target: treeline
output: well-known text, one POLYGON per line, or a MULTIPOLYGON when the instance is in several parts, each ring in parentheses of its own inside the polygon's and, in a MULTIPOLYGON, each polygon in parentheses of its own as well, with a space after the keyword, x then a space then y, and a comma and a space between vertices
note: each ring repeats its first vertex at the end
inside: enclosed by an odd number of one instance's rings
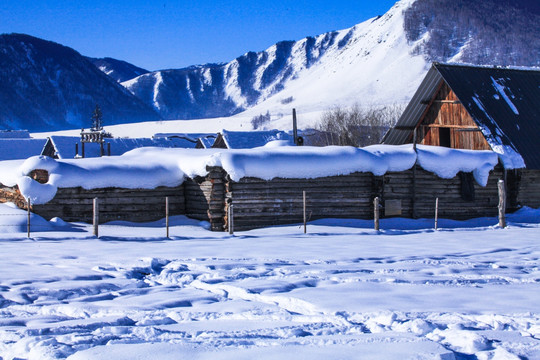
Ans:
POLYGON ((325 146, 332 145, 361 147, 379 143, 386 132, 391 126, 395 124, 403 111, 403 107, 399 105, 380 107, 363 107, 358 104, 348 107, 344 107, 336 106, 324 112, 316 127, 321 133, 320 138, 312 145, 325 146))
POLYGON ((415 50, 416 54, 424 53, 429 61, 447 61, 459 53, 462 47, 467 44, 466 48, 459 59, 460 62, 487 65, 501 65, 540 66, 540 4, 538 0, 481 0, 477 1, 463 0, 418 0, 404 12, 406 37, 411 42, 415 42, 425 37, 425 41, 419 43, 415 50))

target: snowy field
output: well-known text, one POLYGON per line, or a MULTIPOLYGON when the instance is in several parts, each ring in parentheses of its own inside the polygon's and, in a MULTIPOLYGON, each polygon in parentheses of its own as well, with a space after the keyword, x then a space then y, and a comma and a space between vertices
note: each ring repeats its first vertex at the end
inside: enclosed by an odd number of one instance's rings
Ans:
POLYGON ((540 210, 524 209, 508 218, 510 226, 500 230, 494 217, 461 222, 440 220, 440 230, 434 232, 432 220, 382 220, 380 233, 374 232, 371 221, 349 220, 323 220, 311 222, 305 235, 299 225, 269 228, 229 234, 207 231, 207 224, 180 217, 174 218, 170 239, 165 239, 164 221, 142 225, 119 223, 100 226, 100 239, 94 238, 88 224, 66 224, 59 220, 50 222, 34 217, 32 221, 41 232, 34 232, 27 240, 24 212, 0 204, 0 359, 11 359, 401 359, 540 359, 540 210))

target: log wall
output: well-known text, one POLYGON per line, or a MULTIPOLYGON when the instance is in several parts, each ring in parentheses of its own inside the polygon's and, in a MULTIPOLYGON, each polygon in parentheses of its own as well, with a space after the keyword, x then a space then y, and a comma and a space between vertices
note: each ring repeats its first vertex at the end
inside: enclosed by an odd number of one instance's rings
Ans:
POLYGON ((491 171, 489 177, 487 185, 483 188, 473 179, 471 174, 467 175, 470 179, 467 184, 473 188, 468 198, 464 198, 462 186, 467 186, 460 175, 450 179, 443 179, 434 174, 416 166, 416 168, 401 172, 391 172, 384 175, 383 200, 400 200, 402 207, 402 216, 412 218, 430 218, 434 216, 436 198, 439 198, 439 216, 459 220, 485 216, 493 216, 497 215, 498 193, 497 182, 504 177, 502 168, 497 167, 491 171))
POLYGON ((370 173, 355 173, 350 175, 310 179, 285 179, 279 178, 269 181, 253 178, 244 178, 237 182, 227 181, 225 195, 234 206, 234 230, 243 230, 283 224, 299 223, 303 222, 303 206, 302 191, 306 190, 308 221, 323 218, 350 218, 373 219, 373 199, 379 197, 383 208, 381 213, 385 216, 385 205, 390 201, 398 201, 400 212, 397 216, 413 218, 421 217, 426 218, 434 218, 435 198, 439 197, 439 216, 456 219, 465 219, 484 216, 495 216, 497 212, 498 197, 497 182, 504 175, 501 168, 497 168, 490 173, 487 187, 482 187, 473 180, 468 182, 468 186, 473 188, 474 199, 464 199, 462 189, 464 181, 460 175, 450 179, 442 179, 432 173, 418 167, 402 172, 391 172, 381 176, 375 176, 370 173))
POLYGON ((99 222, 104 223, 115 220, 120 220, 138 222, 144 222, 158 220, 165 217, 165 198, 169 196, 169 215, 181 215, 185 214, 184 186, 182 185, 177 187, 159 187, 155 189, 133 189, 105 188, 86 190, 80 187, 74 188, 59 188, 53 200, 43 205, 32 205, 31 210, 35 213, 47 219, 59 217, 66 221, 79 221, 91 223, 93 219, 93 199, 97 197, 99 201, 99 222))
POLYGON ((517 201, 518 205, 523 206, 528 206, 534 208, 540 208, 540 170, 519 170, 519 183, 517 197, 517 201))
POLYGON ((348 218, 367 218, 374 212, 372 203, 375 183, 375 177, 370 173, 356 173, 348 176, 328 177, 313 179, 289 179, 277 178, 270 181, 254 178, 242 178, 238 182, 226 181, 226 211, 231 202, 234 206, 234 230, 241 230, 268 226, 303 222, 303 191, 306 190, 307 204, 307 216, 309 220, 331 217, 348 218))
MULTIPOLYGON (((143 222, 161 219, 165 217, 165 196, 169 197, 170 215, 186 215, 193 218, 210 222, 212 231, 227 231, 227 212, 230 204, 234 204, 234 217, 235 231, 270 226, 303 222, 303 190, 307 195, 307 221, 328 217, 368 219, 373 219, 373 199, 378 196, 382 207, 381 217, 397 216, 409 218, 430 218, 434 217, 435 199, 439 197, 439 216, 443 218, 462 219, 486 216, 496 216, 498 200, 497 183, 499 179, 507 178, 508 210, 513 211, 521 206, 540 207, 540 170, 519 170, 505 173, 500 165, 491 171, 487 186, 483 187, 461 175, 450 179, 443 179, 417 166, 412 169, 400 172, 389 172, 382 176, 375 176, 370 173, 362 173, 313 179, 289 179, 277 178, 270 181, 254 178, 244 178, 238 181, 232 181, 221 167, 208 168, 208 176, 185 180, 183 185, 174 188, 164 187, 153 189, 130 189, 108 188, 89 190, 80 188, 59 189, 54 199, 46 204, 32 206, 32 211, 48 219, 59 217, 67 221, 92 222, 92 202, 95 197, 100 199, 100 223, 116 220, 143 222), (463 185, 468 189, 468 198, 464 198, 463 185)), ((0 186, 0 202, 14 202, 21 208, 26 208, 26 202, 16 187, 0 186)))

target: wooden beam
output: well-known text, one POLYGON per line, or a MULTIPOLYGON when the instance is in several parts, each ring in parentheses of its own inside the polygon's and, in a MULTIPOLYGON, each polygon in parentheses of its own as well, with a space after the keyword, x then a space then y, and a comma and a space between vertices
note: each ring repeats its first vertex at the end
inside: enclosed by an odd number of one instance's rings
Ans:
POLYGON ((441 80, 439 84, 433 94, 431 99, 424 110, 424 111, 416 125, 413 132, 409 138, 408 140, 409 142, 413 139, 412 138, 416 132, 417 128, 421 125, 427 115, 439 92, 443 86, 445 82, 444 80, 441 80))
POLYGON ((442 124, 438 124, 432 123, 434 124, 423 124, 419 125, 422 127, 435 128, 446 128, 474 130, 479 130, 477 126, 467 125, 458 125, 442 124))
POLYGON ((425 105, 429 105, 431 103, 435 103, 452 104, 460 104, 462 103, 458 100, 442 100, 437 99, 433 100, 423 100, 421 103, 425 105))

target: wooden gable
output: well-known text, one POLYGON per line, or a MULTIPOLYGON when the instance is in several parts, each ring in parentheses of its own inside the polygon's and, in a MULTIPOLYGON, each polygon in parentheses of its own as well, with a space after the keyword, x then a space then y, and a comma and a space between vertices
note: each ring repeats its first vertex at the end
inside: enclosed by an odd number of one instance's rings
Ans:
POLYGON ((442 80, 434 96, 426 103, 428 105, 417 126, 417 143, 428 145, 441 146, 449 147, 458 149, 487 150, 491 149, 480 129, 450 87, 442 80))

